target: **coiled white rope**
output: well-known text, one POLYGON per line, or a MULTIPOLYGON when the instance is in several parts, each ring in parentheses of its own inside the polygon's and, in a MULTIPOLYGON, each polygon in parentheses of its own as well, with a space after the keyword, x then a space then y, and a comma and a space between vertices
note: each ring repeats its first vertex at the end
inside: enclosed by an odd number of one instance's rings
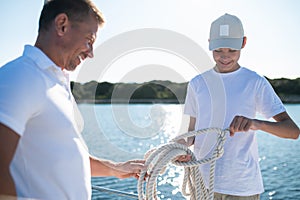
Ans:
POLYGON ((156 182, 158 175, 163 172, 166 167, 170 162, 175 165, 184 167, 184 177, 182 187, 182 194, 185 196, 190 196, 190 200, 213 200, 214 194, 214 178, 215 166, 216 160, 222 156, 224 152, 224 148, 223 148, 225 140, 226 132, 230 132, 228 129, 212 128, 209 128, 196 131, 188 132, 175 138, 171 140, 171 142, 160 146, 157 148, 149 151, 149 156, 146 160, 145 164, 148 168, 141 172, 138 182, 137 188, 138 190, 138 196, 139 200, 148 200, 157 199, 157 195, 156 182), (218 135, 215 147, 210 157, 205 158, 200 160, 197 160, 193 152, 185 145, 177 143, 174 141, 205 133, 217 133, 218 135), (210 167, 209 188, 206 187, 202 176, 199 169, 199 165, 206 163, 210 163, 210 167), (192 158, 190 162, 183 162, 175 161, 178 156, 190 154, 192 158), (146 174, 149 174, 149 177, 146 183, 145 189, 146 191, 144 193, 144 182, 146 174))

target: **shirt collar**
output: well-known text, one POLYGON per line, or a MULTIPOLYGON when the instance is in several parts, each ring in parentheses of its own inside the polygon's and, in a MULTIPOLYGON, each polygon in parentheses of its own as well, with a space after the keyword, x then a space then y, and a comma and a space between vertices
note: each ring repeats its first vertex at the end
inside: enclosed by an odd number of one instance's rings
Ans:
POLYGON ((59 68, 47 55, 45 55, 43 51, 42 51, 38 48, 34 46, 29 45, 25 45, 23 55, 24 56, 28 57, 35 62, 38 66, 40 68, 44 70, 50 67, 54 67, 59 68))
POLYGON ((23 55, 33 60, 40 69, 49 71, 57 75, 54 75, 58 78, 61 83, 67 84, 69 80, 69 75, 67 71, 65 70, 61 70, 61 68, 54 63, 43 51, 36 47, 31 45, 25 45, 23 55))

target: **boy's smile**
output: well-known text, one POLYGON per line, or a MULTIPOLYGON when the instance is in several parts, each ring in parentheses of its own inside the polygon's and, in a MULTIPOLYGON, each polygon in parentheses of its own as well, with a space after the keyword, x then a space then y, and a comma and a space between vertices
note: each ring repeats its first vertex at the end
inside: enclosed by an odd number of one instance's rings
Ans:
POLYGON ((239 67, 238 61, 240 57, 240 50, 235 50, 228 48, 220 48, 213 51, 213 57, 216 63, 216 65, 215 70, 220 73, 227 73, 232 72, 238 69, 239 67))

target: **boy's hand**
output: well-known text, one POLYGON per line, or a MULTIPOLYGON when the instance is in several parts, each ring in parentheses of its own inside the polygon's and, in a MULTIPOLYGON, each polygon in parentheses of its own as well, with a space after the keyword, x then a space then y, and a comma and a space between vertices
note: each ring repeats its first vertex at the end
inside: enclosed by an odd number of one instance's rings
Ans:
POLYGON ((252 119, 242 116, 235 116, 231 123, 229 128, 230 132, 230 136, 234 136, 235 132, 246 132, 250 130, 255 130, 259 129, 257 127, 258 120, 254 119, 252 119))
MULTIPOLYGON (((189 154, 185 155, 181 155, 176 158, 175 161, 183 162, 187 162, 191 160, 191 155, 187 155, 189 154)), ((188 146, 189 146, 188 142, 185 141, 187 140, 181 139, 179 140, 177 140, 176 143, 182 144, 188 146)))
POLYGON ((183 155, 179 156, 174 160, 176 161, 183 162, 187 162, 191 161, 192 156, 188 154, 187 155, 183 155))

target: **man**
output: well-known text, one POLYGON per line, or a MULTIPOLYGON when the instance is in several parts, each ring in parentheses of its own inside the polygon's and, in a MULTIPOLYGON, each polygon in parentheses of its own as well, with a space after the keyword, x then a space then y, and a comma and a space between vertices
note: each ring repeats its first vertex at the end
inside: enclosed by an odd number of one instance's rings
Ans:
MULTIPOLYGON (((259 158, 255 131, 260 130, 282 138, 298 139, 300 130, 287 113, 282 103, 268 82, 265 78, 246 68, 239 65, 238 61, 240 57, 241 49, 245 47, 246 43, 246 39, 241 21, 236 16, 225 14, 217 19, 211 24, 209 44, 209 48, 213 53, 213 57, 216 63, 214 68, 203 73, 197 76, 190 81, 188 88, 185 105, 185 114, 190 115, 189 131, 198 130, 211 127, 229 128, 231 137, 227 137, 224 147, 224 154, 216 163, 214 197, 217 200, 221 199, 240 200, 252 200, 259 199, 259 194, 264 191, 263 184, 258 161, 259 158), (257 112, 267 119, 272 117, 275 121, 267 121, 255 119, 257 112)), ((212 147, 216 140, 216 134, 203 134, 188 139, 186 145, 194 145, 195 154, 199 160, 211 153, 212 147)), ((209 177, 209 165, 201 165, 200 170, 207 184, 209 177)))
POLYGON ((90 0, 52 0, 45 4, 40 16, 38 37, 34 46, 26 45, 22 56, 12 61, 0 68, 0 195, 14 196, 33 199, 77 199, 82 200, 91 198, 91 176, 114 176, 120 178, 137 177, 144 164, 142 160, 134 160, 121 163, 115 163, 111 161, 98 159, 90 156, 82 142, 80 134, 81 130, 77 107, 71 92, 67 72, 75 70, 78 65, 88 57, 93 58, 93 47, 98 29, 104 22, 102 14, 90 0))

